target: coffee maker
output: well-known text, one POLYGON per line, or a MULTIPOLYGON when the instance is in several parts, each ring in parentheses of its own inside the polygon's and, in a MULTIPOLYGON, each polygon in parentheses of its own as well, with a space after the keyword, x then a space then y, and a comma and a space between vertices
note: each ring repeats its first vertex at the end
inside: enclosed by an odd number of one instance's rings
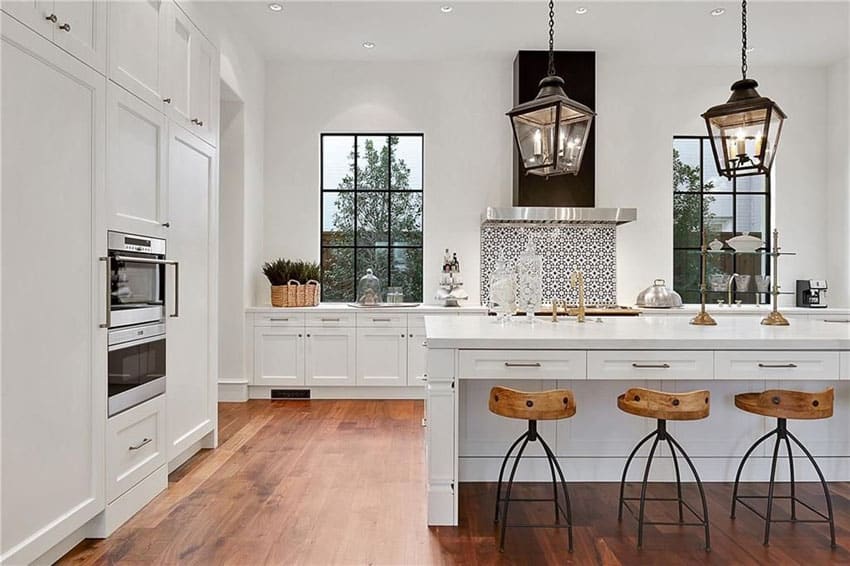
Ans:
POLYGON ((825 280, 796 280, 796 306, 800 307, 823 308, 827 307, 826 299, 827 283, 825 280))

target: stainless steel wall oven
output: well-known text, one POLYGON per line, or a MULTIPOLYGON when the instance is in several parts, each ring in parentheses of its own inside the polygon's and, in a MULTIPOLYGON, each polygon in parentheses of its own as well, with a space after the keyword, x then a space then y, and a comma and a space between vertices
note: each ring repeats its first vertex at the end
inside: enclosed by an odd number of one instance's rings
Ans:
POLYGON ((179 266, 177 262, 166 259, 166 242, 162 239, 110 231, 108 235, 108 256, 103 258, 107 263, 107 290, 108 364, 108 415, 112 416, 165 392, 166 382, 166 271, 168 266, 174 266, 175 290, 172 317, 178 317, 179 266))

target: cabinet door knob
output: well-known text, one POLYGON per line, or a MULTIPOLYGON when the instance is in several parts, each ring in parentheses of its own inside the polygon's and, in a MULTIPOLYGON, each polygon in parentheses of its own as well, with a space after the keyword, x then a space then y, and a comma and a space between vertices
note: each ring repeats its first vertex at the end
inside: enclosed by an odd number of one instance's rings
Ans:
POLYGON ((171 104, 172 100, 172 98, 168 97, 163 99, 163 102, 167 104, 171 104))
POLYGON ((66 23, 64 24, 59 26, 59 30, 60 29, 66 32, 70 32, 71 31, 71 27, 70 24, 66 23))
POLYGON ((193 118, 192 120, 191 118, 191 122, 199 126, 203 126, 203 124, 204 124, 202 120, 195 118, 193 118))
POLYGON ((45 16, 45 20, 51 21, 52 23, 56 23, 58 19, 56 15, 52 13, 48 16, 45 16))
POLYGON ((170 227, 170 222, 165 222, 161 224, 162 226, 166 228, 170 227))

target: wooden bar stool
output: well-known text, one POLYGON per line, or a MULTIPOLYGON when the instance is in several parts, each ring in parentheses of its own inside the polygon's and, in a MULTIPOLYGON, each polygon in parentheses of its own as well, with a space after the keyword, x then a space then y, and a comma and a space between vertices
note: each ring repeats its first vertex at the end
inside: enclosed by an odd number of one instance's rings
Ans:
POLYGON ((498 523, 501 515, 502 520, 499 550, 503 553, 507 526, 524 527, 566 528, 568 532, 568 550, 573 551, 572 515, 569 495, 563 472, 552 450, 537 431, 537 420, 558 420, 571 417, 577 412, 573 394, 570 390, 563 389, 540 392, 525 392, 498 386, 491 389, 489 401, 489 410, 498 416, 528 420, 528 428, 510 447, 502 463, 498 480, 494 522, 498 523), (552 478, 553 497, 549 499, 529 498, 510 498, 516 471, 528 442, 540 441, 547 458, 552 478), (550 501, 554 502, 555 524, 508 524, 507 520, 509 504, 513 501, 550 501), (509 476, 505 497, 501 498, 503 477, 506 465, 514 450, 521 443, 509 476), (565 506, 561 507, 558 492, 558 483, 555 473, 556 468, 560 480, 565 506), (561 513, 566 517, 566 525, 560 522, 561 513), (503 502, 504 506, 500 514, 499 504, 503 502))
POLYGON ((774 522, 807 523, 829 523, 831 546, 836 547, 833 507, 827 482, 811 453, 787 428, 787 419, 804 419, 808 420, 830 418, 833 414, 834 396, 833 387, 820 392, 814 393, 786 390, 769 390, 759 393, 741 393, 734 397, 735 406, 744 411, 754 414, 777 418, 777 426, 759 439, 747 450, 738 468, 734 485, 731 510, 731 518, 735 518, 736 503, 740 503, 765 521, 763 545, 769 545, 770 525, 774 522), (738 495, 739 482, 745 463, 754 450, 763 442, 776 434, 772 458, 768 495, 738 495), (820 479, 826 501, 827 511, 826 515, 796 497, 794 464, 791 446, 791 440, 799 447, 811 463, 820 479), (790 475, 790 496, 779 496, 774 494, 776 469, 780 444, 784 441, 788 456, 790 475), (775 499, 789 499, 791 504, 791 519, 772 519, 773 503, 775 499), (801 520, 797 518, 796 507, 797 503, 805 507, 822 519, 801 520), (748 503, 745 499, 767 499, 766 515, 759 512, 748 503))
POLYGON ((670 393, 638 388, 631 388, 618 397, 617 404, 622 411, 638 416, 657 419, 657 426, 655 430, 640 441, 629 455, 623 471, 620 487, 618 521, 622 520, 624 506, 638 520, 638 534, 637 547, 642 549, 643 539, 643 529, 645 525, 699 526, 705 529, 705 549, 710 551, 710 539, 708 510, 703 486, 696 469, 689 457, 680 445, 666 429, 667 420, 684 421, 705 419, 709 414, 709 392, 704 390, 684 393, 670 393), (659 442, 667 442, 673 458, 677 488, 677 498, 646 498, 647 485, 652 462, 659 442), (640 497, 624 497, 625 483, 629 467, 638 450, 653 437, 654 439, 647 460, 641 486, 640 497), (702 504, 702 516, 682 497, 682 487, 677 452, 682 456, 690 468, 696 481, 702 504), (650 522, 645 520, 645 501, 676 501, 678 505, 678 522, 650 522), (684 518, 684 508, 695 517, 696 521, 686 522, 684 518), (628 501, 640 501, 639 510, 636 515, 628 501))

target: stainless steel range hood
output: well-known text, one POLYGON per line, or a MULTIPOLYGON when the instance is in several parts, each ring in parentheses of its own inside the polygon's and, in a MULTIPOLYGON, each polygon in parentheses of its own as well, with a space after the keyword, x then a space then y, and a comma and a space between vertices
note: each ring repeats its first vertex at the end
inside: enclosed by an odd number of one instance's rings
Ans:
POLYGON ((619 225, 634 221, 637 217, 637 209, 633 208, 560 207, 508 207, 502 208, 488 207, 481 217, 482 224, 610 224, 619 225))

